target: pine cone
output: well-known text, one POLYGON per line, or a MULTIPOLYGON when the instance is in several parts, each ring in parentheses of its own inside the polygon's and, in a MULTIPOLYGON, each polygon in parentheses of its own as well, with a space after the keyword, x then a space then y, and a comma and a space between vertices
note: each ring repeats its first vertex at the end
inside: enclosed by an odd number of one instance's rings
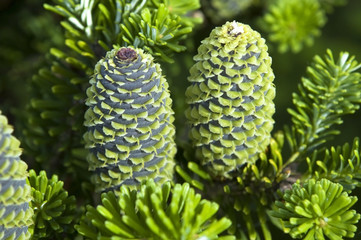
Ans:
POLYGON ((273 83, 274 76, 271 66, 271 58, 268 54, 265 41, 257 31, 253 31, 248 25, 235 22, 228 22, 222 26, 214 29, 208 38, 204 39, 198 50, 198 54, 193 58, 196 62, 190 70, 189 80, 192 84, 187 88, 186 96, 189 107, 186 111, 186 115, 191 125, 191 131, 190 136, 196 148, 196 156, 201 159, 201 163, 209 169, 210 173, 216 176, 230 178, 234 175, 231 173, 244 164, 249 162, 253 162, 258 158, 258 154, 263 151, 269 144, 274 121, 272 117, 275 111, 273 100, 275 96, 275 89, 273 83))
POLYGON ((30 239, 31 236, 28 230, 28 226, 32 225, 32 218, 33 212, 28 203, 31 201, 31 188, 26 182, 27 174, 27 164, 20 159, 21 150, 19 147, 20 143, 16 138, 12 136, 13 129, 8 124, 6 117, 2 115, 0 110, 0 239, 30 239))
POLYGON ((124 184, 134 188, 144 179, 152 178, 157 182, 162 183, 172 178, 176 148, 174 140, 175 128, 173 124, 174 118, 171 106, 172 102, 168 89, 168 84, 162 74, 159 64, 154 63, 152 56, 139 49, 127 48, 119 48, 108 52, 105 58, 99 61, 95 67, 95 73, 90 81, 91 85, 87 91, 88 98, 86 104, 89 108, 85 115, 85 126, 89 127, 85 136, 86 146, 90 151, 88 158, 89 168, 93 173, 92 179, 96 185, 96 191, 119 190, 120 186, 124 184))

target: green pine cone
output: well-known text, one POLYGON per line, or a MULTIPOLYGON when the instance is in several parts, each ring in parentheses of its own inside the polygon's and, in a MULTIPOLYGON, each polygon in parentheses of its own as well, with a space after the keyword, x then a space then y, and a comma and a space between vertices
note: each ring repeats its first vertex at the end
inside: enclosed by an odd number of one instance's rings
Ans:
POLYGON ((32 224, 32 216, 33 212, 28 203, 31 201, 31 188, 26 184, 27 170, 27 164, 20 159, 21 150, 19 146, 20 142, 16 138, 11 135, 13 131, 12 127, 8 125, 8 122, 6 117, 2 115, 0 110, 0 239, 7 240, 11 240, 15 239, 19 240, 30 239, 31 235, 27 228, 32 224))
POLYGON ((89 168, 93 173, 92 179, 96 186, 96 191, 118 190, 120 186, 124 184, 136 188, 142 180, 151 178, 157 182, 162 183, 172 178, 176 148, 174 140, 175 128, 173 124, 174 118, 171 106, 172 102, 168 89, 168 83, 164 77, 159 64, 154 63, 152 56, 139 49, 127 48, 119 48, 108 52, 105 58, 99 61, 96 66, 94 75, 90 81, 91 85, 87 91, 88 98, 86 103, 89 108, 85 115, 85 125, 89 128, 85 135, 86 147, 90 149, 88 158, 89 168))
POLYGON ((209 37, 203 40, 194 59, 196 62, 190 70, 189 80, 191 84, 186 91, 186 96, 189 107, 186 111, 186 115, 191 125, 190 136, 196 148, 196 155, 214 176, 231 178, 234 171, 245 163, 254 161, 258 158, 258 154, 263 151, 269 144, 274 121, 272 117, 275 111, 273 100, 275 96, 275 88, 273 84, 274 75, 271 66, 272 59, 268 54, 265 42, 258 32, 254 31, 247 25, 233 21, 216 28, 211 33, 209 37))

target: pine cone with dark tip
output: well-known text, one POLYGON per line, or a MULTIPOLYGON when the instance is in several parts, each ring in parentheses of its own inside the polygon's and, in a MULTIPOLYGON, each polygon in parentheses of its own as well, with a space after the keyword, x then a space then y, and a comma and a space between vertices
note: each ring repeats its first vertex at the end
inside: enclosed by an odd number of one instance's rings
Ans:
POLYGON ((152 178, 155 182, 162 183, 172 179, 176 149, 174 140, 175 132, 173 112, 171 108, 172 101, 168 89, 168 84, 162 73, 159 64, 154 63, 152 56, 139 49, 127 48, 119 48, 108 52, 105 58, 100 60, 95 67, 95 73, 90 81, 91 85, 87 91, 88 98, 86 104, 89 108, 85 115, 85 126, 89 128, 85 136, 86 146, 89 150, 88 160, 90 169, 93 173, 92 179, 98 192, 113 190, 119 190, 120 186, 124 184, 136 188, 142 180, 152 178))

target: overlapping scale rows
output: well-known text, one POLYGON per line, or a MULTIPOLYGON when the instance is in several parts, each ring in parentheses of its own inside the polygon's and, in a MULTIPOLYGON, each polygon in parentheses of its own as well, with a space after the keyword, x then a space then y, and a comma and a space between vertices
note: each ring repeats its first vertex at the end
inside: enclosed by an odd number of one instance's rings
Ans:
POLYGON ((96 66, 94 75, 90 81, 91 85, 87 91, 88 98, 86 103, 89 108, 85 115, 85 125, 89 128, 84 137, 89 153, 88 159, 89 165, 89 170, 93 172, 92 180, 96 185, 96 191, 101 192, 111 190, 119 190, 120 185, 124 184, 135 188, 144 179, 152 178, 157 182, 162 183, 172 178, 176 148, 174 141, 175 129, 173 124, 174 118, 171 106, 172 102, 169 93, 168 84, 162 74, 159 64, 154 63, 152 56, 139 49, 127 48, 122 48, 109 51, 104 59, 100 60, 96 66))
POLYGON ((247 25, 233 21, 216 28, 211 32, 210 36, 203 40, 194 59, 196 63, 191 67, 189 80, 191 84, 186 91, 186 98, 189 106, 185 113, 191 125, 190 136, 196 148, 196 155, 215 177, 231 178, 235 170, 246 162, 255 162, 259 153, 265 150, 270 140, 270 135, 274 121, 272 117, 275 111, 273 100, 275 96, 275 89, 273 83, 274 76, 271 66, 271 61, 265 41, 258 32, 254 31, 247 25))
POLYGON ((8 124, 6 117, 2 115, 0 110, 0 239, 8 240, 21 240, 30 239, 30 233, 28 232, 28 228, 32 223, 32 218, 33 212, 29 205, 31 198, 31 187, 26 183, 27 171, 27 164, 20 159, 21 151, 19 147, 20 143, 16 138, 12 136, 13 129, 8 124))

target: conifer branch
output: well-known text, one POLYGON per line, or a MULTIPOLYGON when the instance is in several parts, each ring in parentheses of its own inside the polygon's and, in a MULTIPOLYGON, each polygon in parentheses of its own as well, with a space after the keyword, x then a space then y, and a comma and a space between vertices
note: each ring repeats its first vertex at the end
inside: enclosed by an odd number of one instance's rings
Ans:
POLYGON ((250 16, 257 18, 266 11, 261 22, 271 41, 277 43, 281 52, 291 50, 295 52, 312 43, 327 20, 325 15, 348 0, 203 0, 202 10, 198 0, 52 0, 52 4, 44 4, 44 8, 61 17, 64 34, 64 46, 50 49, 47 61, 32 80, 32 97, 24 114, 28 124, 20 130, 24 135, 22 139, 28 158, 35 158, 38 174, 32 169, 27 183, 26 165, 20 159, 19 142, 11 136, 12 131, 4 117, 0 115, 0 239, 68 239, 143 239, 202 240, 209 239, 232 240, 236 239, 269 240, 275 237, 269 222, 280 227, 293 238, 316 239, 338 239, 355 237, 360 214, 351 209, 358 199, 350 195, 353 189, 361 186, 361 168, 359 139, 355 138, 354 143, 327 149, 326 142, 339 133, 335 126, 342 123, 342 116, 356 112, 361 102, 361 65, 345 51, 336 60, 329 49, 324 57, 316 56, 293 97, 294 108, 288 110, 293 124, 284 130, 272 134, 275 90, 273 83, 272 59, 264 39, 247 25, 233 21, 213 30, 210 36, 202 41, 190 72, 189 85, 185 97, 177 87, 181 85, 185 88, 184 66, 193 64, 174 58, 174 54, 188 49, 189 57, 196 41, 187 38, 202 20, 198 15, 208 14, 207 24, 224 22, 226 18, 245 18, 244 11, 250 9, 250 16), (174 123, 171 93, 174 102, 189 102, 186 114, 174 123), (88 205, 86 212, 76 211, 76 198, 67 194, 77 193, 78 204, 90 204, 96 192, 101 193, 101 204, 96 207, 88 205), (190 139, 176 150, 176 144, 184 139, 173 139, 177 130, 183 138, 187 132, 182 122, 186 117, 190 124, 190 139), (167 74, 179 75, 179 85, 164 77, 157 60, 169 63, 167 74), (290 157, 285 156, 284 145, 285 139, 291 147, 290 157), (168 92, 169 82, 178 93, 168 92), (174 179, 173 168, 176 163, 177 175, 174 179))
POLYGON ((323 179, 317 181, 311 178, 302 185, 298 183, 294 184, 291 189, 286 191, 282 196, 282 201, 276 201, 274 210, 269 213, 275 217, 282 219, 283 229, 285 233, 289 233, 292 238, 303 238, 304 240, 323 239, 327 237, 330 239, 341 239, 344 237, 351 238, 355 236, 356 227, 355 224, 360 220, 360 215, 354 210, 349 210, 357 202, 357 197, 349 196, 343 189, 342 185, 323 179))
POLYGON ((317 180, 323 178, 324 178, 336 183, 340 183, 346 191, 350 192, 352 190, 356 187, 361 187, 361 166, 360 151, 359 138, 355 138, 352 147, 347 143, 342 146, 332 147, 324 152, 323 158, 322 158, 316 149, 308 159, 307 157, 308 170, 303 176, 303 178, 312 178, 317 180))
MULTIPOLYGON (((218 181, 214 179, 208 174, 206 169, 196 163, 191 161, 194 157, 190 156, 186 167, 177 166, 176 171, 186 182, 202 191, 205 196, 210 199, 214 199, 221 206, 220 211, 226 216, 231 219, 233 223, 228 232, 241 239, 272 239, 271 232, 269 226, 269 217, 267 213, 277 196, 275 195, 276 189, 280 189, 289 188, 293 183, 287 172, 283 172, 283 161, 282 152, 284 141, 284 136, 282 132, 277 132, 271 140, 268 149, 260 154, 258 162, 245 164, 239 171, 238 177, 234 179, 225 181, 218 181)), ((193 152, 189 148, 186 152, 193 152)), ((189 156, 189 153, 184 154, 189 156)), ((188 160, 182 159, 186 162, 188 160)))
POLYGON ((142 183, 139 192, 130 189, 124 185, 120 188, 120 193, 118 197, 112 192, 102 194, 102 204, 95 208, 88 205, 86 215, 84 219, 76 228, 81 235, 85 236, 89 239, 109 238, 126 239, 152 239, 159 240, 173 239, 177 240, 186 239, 220 239, 227 240, 236 239, 232 236, 218 236, 224 231, 230 227, 231 221, 225 217, 218 220, 214 216, 220 207, 216 203, 203 199, 187 184, 171 186, 170 182, 165 183, 161 186, 157 185, 151 180, 142 183))
POLYGON ((290 49, 294 52, 298 52, 303 48, 303 44, 309 46, 313 44, 314 38, 320 35, 320 29, 325 24, 326 20, 325 13, 318 0, 276 0, 270 5, 268 10, 261 20, 262 25, 260 25, 265 32, 269 33, 269 40, 278 44, 278 50, 283 53, 290 49))
POLYGON ((58 180, 58 176, 54 175, 49 180, 44 170, 37 174, 34 170, 30 170, 29 175, 28 184, 31 186, 32 200, 30 205, 34 212, 33 217, 34 225, 31 225, 32 239, 40 239, 59 238, 63 235, 71 236, 74 232, 74 224, 76 221, 76 211, 75 196, 68 196, 68 192, 63 187, 64 183, 58 180))
POLYGON ((361 66, 357 61, 346 52, 341 52, 336 62, 330 49, 322 59, 319 55, 315 57, 311 66, 307 68, 307 77, 302 78, 302 82, 299 86, 299 93, 293 93, 293 102, 296 108, 287 110, 291 115, 293 124, 291 128, 286 126, 285 133, 293 154, 297 155, 299 160, 303 156, 308 155, 317 148, 321 151, 324 143, 335 135, 339 134, 339 131, 334 128, 334 125, 343 123, 341 117, 344 115, 353 113, 358 109, 361 102, 361 74, 356 72, 361 66))

